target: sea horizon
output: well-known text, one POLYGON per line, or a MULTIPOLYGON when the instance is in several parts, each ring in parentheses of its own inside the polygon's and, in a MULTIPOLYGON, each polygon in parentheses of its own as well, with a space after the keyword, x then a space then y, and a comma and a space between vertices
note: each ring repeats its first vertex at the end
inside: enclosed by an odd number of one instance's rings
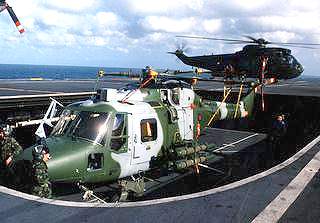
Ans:
POLYGON ((48 65, 26 64, 0 64, 0 79, 28 79, 32 78, 53 79, 95 79, 99 71, 102 70, 108 73, 117 72, 129 72, 136 75, 140 73, 142 68, 132 68, 110 67, 101 67, 89 66, 67 65, 48 65))
MULTIPOLYGON (((140 74, 143 68, 135 68, 111 67, 79 65, 51 65, 28 64, 0 64, 0 79, 5 80, 20 80, 27 80, 36 78, 45 79, 67 80, 70 79, 94 79, 97 77, 97 73, 101 70, 105 71, 107 73, 120 73, 129 72, 136 76, 140 74)), ((303 73, 299 78, 320 78, 320 76, 318 75, 307 74, 303 73)), ((159 70, 162 68, 154 68, 159 70)))

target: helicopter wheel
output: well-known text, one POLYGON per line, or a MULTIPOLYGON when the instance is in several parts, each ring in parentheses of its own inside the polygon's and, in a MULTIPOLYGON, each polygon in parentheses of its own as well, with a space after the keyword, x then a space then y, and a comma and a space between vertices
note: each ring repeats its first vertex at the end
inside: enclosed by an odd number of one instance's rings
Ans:
POLYGON ((119 202, 120 198, 120 192, 116 191, 117 192, 112 192, 112 194, 110 196, 109 202, 114 203, 119 202))

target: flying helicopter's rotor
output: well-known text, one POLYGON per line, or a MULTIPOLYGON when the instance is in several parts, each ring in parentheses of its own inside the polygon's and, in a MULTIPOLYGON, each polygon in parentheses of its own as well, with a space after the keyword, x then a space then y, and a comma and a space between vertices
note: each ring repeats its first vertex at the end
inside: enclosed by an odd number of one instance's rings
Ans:
POLYGON ((269 44, 283 45, 287 45, 291 46, 289 45, 298 46, 320 46, 320 44, 316 43, 309 43, 293 42, 287 42, 289 43, 283 42, 269 42, 269 44))
POLYGON ((245 35, 243 36, 253 41, 250 43, 254 43, 260 45, 267 45, 272 43, 268 41, 263 38, 261 38, 257 39, 251 36, 245 35))
POLYGON ((255 43, 259 45, 267 45, 269 44, 278 45, 302 48, 313 49, 318 49, 313 47, 311 46, 320 46, 320 44, 314 43, 307 43, 291 42, 285 43, 287 42, 274 42, 268 41, 262 38, 257 39, 251 36, 243 36, 253 41, 253 43, 255 43))
POLYGON ((213 40, 229 42, 240 43, 246 44, 244 43, 252 43, 252 41, 249 41, 237 39, 233 39, 219 38, 208 37, 198 36, 192 36, 182 35, 178 35, 175 37, 182 38, 196 39, 213 40))
POLYGON ((320 46, 320 44, 316 43, 307 43, 291 42, 285 43, 287 42, 274 42, 268 41, 263 38, 258 38, 258 39, 248 35, 244 35, 245 38, 250 39, 248 40, 235 39, 219 38, 208 37, 198 36, 179 35, 175 37, 181 38, 200 39, 206 40, 223 41, 229 44, 256 44, 260 46, 264 46, 269 45, 271 44, 276 45, 291 47, 303 48, 310 49, 319 49, 314 47, 319 46, 320 46))
POLYGON ((177 51, 188 53, 190 53, 191 49, 188 47, 186 42, 178 42, 175 44, 177 51))
POLYGON ((179 41, 181 42, 176 42, 175 44, 176 50, 172 52, 172 51, 167 52, 168 54, 172 54, 176 56, 176 61, 177 63, 181 63, 180 58, 179 60, 179 56, 183 55, 185 53, 190 53, 191 49, 188 47, 187 48, 187 43, 185 42, 179 41))
POLYGON ((6 9, 7 9, 7 4, 4 0, 2 1, 0 0, 0 13, 6 9))
POLYGON ((309 46, 298 45, 294 45, 280 44, 274 44, 277 45, 287 47, 299 48, 310 49, 318 49, 320 48, 309 46))
POLYGON ((185 53, 186 52, 187 54, 190 50, 190 49, 185 42, 176 42, 175 45, 176 50, 172 52, 173 51, 166 52, 169 54, 173 54, 173 55, 185 53))

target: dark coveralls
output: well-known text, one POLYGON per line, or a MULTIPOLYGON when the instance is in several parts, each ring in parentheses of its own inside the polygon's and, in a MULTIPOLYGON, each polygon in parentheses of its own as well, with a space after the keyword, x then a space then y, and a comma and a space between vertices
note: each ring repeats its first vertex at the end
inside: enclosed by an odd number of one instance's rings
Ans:
POLYGON ((278 120, 278 119, 273 122, 269 136, 269 141, 274 160, 280 160, 281 156, 281 150, 280 146, 281 144, 281 140, 286 133, 287 131, 287 125, 285 121, 283 120, 278 120))

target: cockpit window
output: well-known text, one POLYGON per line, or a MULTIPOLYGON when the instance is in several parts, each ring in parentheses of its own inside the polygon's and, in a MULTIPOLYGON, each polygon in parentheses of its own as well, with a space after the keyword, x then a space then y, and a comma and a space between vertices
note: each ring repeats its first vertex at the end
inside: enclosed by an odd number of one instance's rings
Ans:
POLYGON ((64 110, 62 113, 58 122, 55 126, 51 134, 54 135, 60 135, 65 134, 72 121, 74 120, 76 116, 73 111, 68 110, 64 110))
POLYGON ((289 55, 287 56, 287 60, 289 64, 293 64, 294 61, 293 56, 289 55))
POLYGON ((281 57, 281 58, 283 62, 283 63, 288 64, 293 64, 294 63, 294 59, 292 55, 288 54, 289 55, 285 55, 281 57))
POLYGON ((69 111, 64 111, 52 133, 52 135, 61 135, 65 134, 73 137, 86 139, 94 142, 100 144, 105 145, 105 135, 110 118, 110 115, 107 113, 102 113, 86 111, 79 111, 81 112, 73 111, 69 111))
POLYGON ((124 125, 124 114, 116 114, 114 121, 114 122, 112 130, 112 136, 120 136, 122 132, 124 125))
POLYGON ((126 140, 127 142, 127 132, 126 127, 125 114, 116 114, 114 119, 112 131, 110 144, 110 148, 115 151, 121 151, 121 152, 125 150, 126 140))

